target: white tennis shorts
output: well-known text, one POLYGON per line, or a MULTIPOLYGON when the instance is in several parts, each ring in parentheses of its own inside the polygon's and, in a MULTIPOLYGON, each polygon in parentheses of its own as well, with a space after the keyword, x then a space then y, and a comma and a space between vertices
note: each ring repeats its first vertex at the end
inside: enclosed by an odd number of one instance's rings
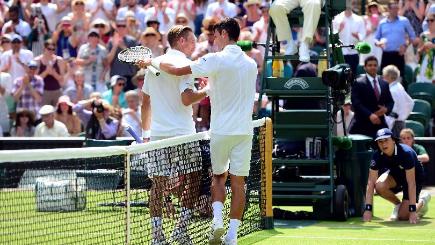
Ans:
POLYGON ((229 170, 229 173, 236 176, 249 176, 252 145, 252 135, 220 135, 212 134, 210 140, 210 150, 213 174, 219 175, 224 173, 229 170))

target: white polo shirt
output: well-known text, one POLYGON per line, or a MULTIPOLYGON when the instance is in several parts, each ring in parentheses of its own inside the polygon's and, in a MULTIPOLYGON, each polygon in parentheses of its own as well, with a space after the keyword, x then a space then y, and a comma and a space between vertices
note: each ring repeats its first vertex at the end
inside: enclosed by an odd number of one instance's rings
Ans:
POLYGON ((54 119, 54 124, 52 128, 48 128, 44 122, 42 122, 38 124, 35 130, 35 137, 66 137, 70 136, 66 127, 62 122, 55 120, 54 119))
MULTIPOLYGON (((181 98, 181 93, 188 89, 195 90, 194 83, 191 75, 179 76, 171 75, 162 71, 159 77, 148 71, 144 79, 144 84, 142 88, 142 92, 150 96, 151 104, 151 136, 171 136, 192 134, 196 132, 194 122, 192 116, 193 114, 192 105, 187 106, 183 105, 181 98)), ((177 67, 183 67, 191 64, 191 60, 187 59, 184 53, 170 48, 165 54, 154 59, 159 60, 157 61, 173 64, 177 67)))
POLYGON ((208 77, 208 83, 210 87, 209 95, 211 103, 211 121, 210 130, 212 134, 227 135, 253 135, 252 119, 253 107, 255 98, 256 80, 258 72, 256 62, 245 54, 238 45, 227 45, 222 51, 215 53, 210 53, 200 58, 197 62, 190 65, 193 77, 208 77))

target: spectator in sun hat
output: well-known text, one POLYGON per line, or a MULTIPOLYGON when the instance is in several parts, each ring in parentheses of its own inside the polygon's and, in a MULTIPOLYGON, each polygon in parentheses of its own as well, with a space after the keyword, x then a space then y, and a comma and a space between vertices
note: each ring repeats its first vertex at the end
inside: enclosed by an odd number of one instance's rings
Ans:
POLYGON ((246 15, 242 16, 245 21, 245 23, 246 27, 250 27, 254 25, 254 23, 258 21, 261 17, 262 16, 261 13, 260 7, 262 3, 261 0, 247 0, 243 5, 246 11, 246 15))
POLYGON ((29 50, 22 48, 23 43, 23 39, 20 35, 16 34, 11 34, 11 49, 3 53, 0 58, 1 62, 1 71, 6 72, 10 74, 13 81, 17 78, 26 75, 26 64, 32 60, 33 60, 33 53, 29 50))
POLYGON ((44 88, 44 82, 40 76, 36 75, 38 66, 36 61, 31 60, 26 66, 26 73, 22 76, 17 78, 14 82, 12 90, 12 94, 17 104, 16 109, 18 111, 24 109, 30 110, 35 114, 37 119, 39 119, 39 111, 41 104, 44 88))
POLYGON ((77 115, 72 111, 73 104, 68 96, 64 95, 60 97, 59 97, 56 108, 55 119, 65 124, 70 135, 74 136, 78 135, 81 131, 81 122, 77 115))
MULTIPOLYGON (((254 23, 253 27, 254 41, 259 42, 265 42, 267 37, 267 31, 269 20, 269 14, 268 12, 270 8, 270 3, 266 2, 264 2, 260 5, 261 17, 258 21, 254 23)), ((264 47, 260 47, 258 48, 264 52, 264 47)))
POLYGON ((110 26, 106 20, 99 18, 97 18, 93 20, 91 24, 91 28, 94 28, 99 30, 99 32, 100 40, 103 45, 107 44, 110 38, 109 34, 110 30, 110 26))
POLYGON ((373 215, 374 203, 373 197, 375 189, 378 195, 395 205, 390 218, 391 221, 404 220, 409 220, 410 223, 414 224, 418 222, 418 216, 423 217, 428 210, 428 204, 431 197, 429 193, 425 192, 420 194, 424 177, 424 172, 423 167, 417 158, 417 155, 413 149, 407 145, 399 143, 389 128, 383 128, 378 130, 375 137, 375 141, 378 147, 377 151, 373 155, 369 170, 369 175, 367 183, 367 189, 365 201, 365 210, 363 217, 363 221, 371 221, 373 215), (401 201, 396 195, 399 191, 403 191, 403 197, 401 201), (379 176, 380 171, 384 172, 379 176))
POLYGON ((352 103, 349 95, 345 100, 343 106, 342 106, 344 114, 344 119, 342 116, 342 112, 340 109, 337 113, 336 120, 338 122, 335 126, 336 130, 336 135, 339 136, 344 136, 345 134, 343 130, 343 119, 345 123, 346 135, 350 134, 349 133, 349 127, 353 119, 354 113, 352 110, 352 103))
POLYGON ((123 89, 126 85, 127 80, 124 76, 115 75, 111 77, 110 82, 110 89, 102 94, 102 98, 107 101, 110 105, 116 108, 117 107, 126 108, 127 104, 125 98, 125 94, 123 90, 123 89))
POLYGON ((132 47, 138 45, 135 38, 129 35, 126 26, 127 24, 125 19, 118 18, 115 23, 115 32, 108 44, 107 47, 108 50, 107 61, 110 67, 110 76, 119 75, 125 77, 127 80, 126 85, 124 88, 125 91, 135 89, 131 82, 131 78, 136 74, 137 70, 135 66, 124 63, 118 60, 117 57, 118 53, 123 49, 132 47))
POLYGON ((41 114, 42 122, 37 125, 35 131, 35 137, 65 137, 69 136, 69 134, 67 128, 63 123, 56 120, 55 119, 55 109, 53 106, 49 105, 43 105, 39 111, 40 116, 41 114))
POLYGON ((218 47, 217 46, 214 42, 215 39, 213 30, 214 26, 217 22, 217 20, 213 18, 205 18, 203 21, 202 33, 198 39, 198 42, 192 55, 192 60, 195 60, 204 55, 208 53, 213 53, 219 51, 218 47))
POLYGON ((142 103, 143 94, 142 92, 142 88, 144 83, 144 79, 146 72, 146 70, 144 69, 140 69, 132 79, 133 84, 138 88, 136 90, 139 97, 139 103, 142 103))
POLYGON ((149 48, 152 52, 153 57, 156 57, 164 54, 164 48, 160 40, 161 39, 161 35, 152 27, 147 27, 145 31, 141 34, 141 40, 140 38, 141 45, 149 48))

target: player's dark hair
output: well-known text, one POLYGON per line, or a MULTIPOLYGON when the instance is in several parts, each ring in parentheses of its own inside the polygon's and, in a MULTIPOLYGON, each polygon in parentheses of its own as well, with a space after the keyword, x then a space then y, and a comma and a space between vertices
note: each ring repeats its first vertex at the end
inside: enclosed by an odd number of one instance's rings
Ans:
POLYGON ((368 56, 364 61, 364 66, 366 66, 369 61, 376 61, 377 65, 378 64, 378 60, 375 56, 371 55, 372 56, 368 56))
POLYGON ((171 27, 168 33, 167 39, 169 44, 172 47, 170 48, 174 48, 178 40, 182 37, 186 39, 187 39, 189 33, 194 31, 188 26, 176 25, 172 27, 171 27))
POLYGON ((239 37, 240 33, 240 27, 237 21, 233 18, 226 18, 214 25, 214 31, 216 31, 220 33, 220 35, 224 29, 228 34, 229 40, 232 41, 237 41, 239 37))

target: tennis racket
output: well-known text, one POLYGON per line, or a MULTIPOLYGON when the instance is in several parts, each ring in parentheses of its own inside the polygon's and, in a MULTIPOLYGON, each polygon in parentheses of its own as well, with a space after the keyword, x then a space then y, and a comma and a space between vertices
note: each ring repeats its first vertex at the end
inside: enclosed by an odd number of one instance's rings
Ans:
MULTIPOLYGON (((142 46, 135 46, 133 47, 127 48, 122 50, 117 56, 120 61, 130 64, 136 64, 137 62, 146 58, 152 58, 152 52, 149 48, 142 46)), ((154 75, 158 76, 160 75, 160 71, 156 68, 151 65, 147 67, 154 75)))

